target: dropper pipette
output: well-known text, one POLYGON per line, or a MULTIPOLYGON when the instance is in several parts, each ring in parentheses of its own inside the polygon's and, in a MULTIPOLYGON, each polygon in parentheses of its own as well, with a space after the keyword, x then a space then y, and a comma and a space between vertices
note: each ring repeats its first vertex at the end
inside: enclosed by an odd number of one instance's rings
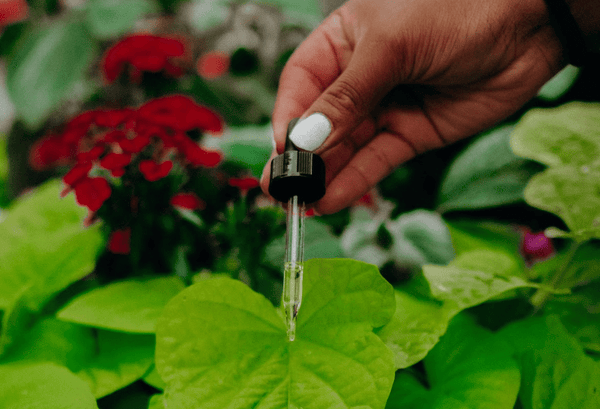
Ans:
POLYGON ((288 338, 291 342, 295 339, 296 331, 296 320, 302 299, 304 232, 305 204, 313 203, 323 197, 325 193, 325 166, 323 160, 317 155, 311 152, 301 151, 296 148, 290 140, 289 136, 298 119, 293 119, 288 126, 285 150, 282 154, 274 158, 271 164, 271 175, 269 189, 270 195, 280 202, 287 203, 286 254, 284 264, 284 286, 282 300, 285 312, 288 338))

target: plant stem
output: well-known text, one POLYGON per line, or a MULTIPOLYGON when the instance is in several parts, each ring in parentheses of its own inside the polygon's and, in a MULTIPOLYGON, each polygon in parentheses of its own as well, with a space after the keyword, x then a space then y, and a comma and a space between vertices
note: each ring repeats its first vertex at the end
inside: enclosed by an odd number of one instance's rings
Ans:
MULTIPOLYGON (((548 287, 555 289, 564 281, 569 266, 582 242, 575 240, 573 240, 570 245, 560 266, 556 271, 551 280, 547 284, 548 287)), ((547 290, 540 288, 536 292, 530 299, 531 304, 535 307, 535 312, 539 311, 548 300, 552 293, 547 290)))

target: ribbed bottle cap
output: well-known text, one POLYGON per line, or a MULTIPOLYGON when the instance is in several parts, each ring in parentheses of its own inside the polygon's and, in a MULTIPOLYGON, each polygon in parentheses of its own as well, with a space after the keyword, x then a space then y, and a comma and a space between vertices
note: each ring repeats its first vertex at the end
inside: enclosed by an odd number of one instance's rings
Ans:
POLYGON ((300 201, 306 203, 310 203, 315 202, 320 199, 325 195, 325 164, 321 157, 311 152, 299 151, 293 144, 289 138, 291 132, 298 120, 298 117, 289 122, 287 131, 285 152, 272 160, 270 178, 269 193, 272 197, 281 202, 286 202, 293 196, 297 195, 300 201))

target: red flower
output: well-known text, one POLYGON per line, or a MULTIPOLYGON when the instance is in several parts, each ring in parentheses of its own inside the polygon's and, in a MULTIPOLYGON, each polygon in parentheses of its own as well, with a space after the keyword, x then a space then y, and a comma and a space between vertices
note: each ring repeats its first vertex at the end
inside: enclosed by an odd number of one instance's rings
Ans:
POLYGON ((130 254, 130 246, 131 229, 127 228, 113 231, 110 236, 108 244, 108 250, 113 253, 118 254, 130 254))
POLYGON ((196 104, 194 100, 186 96, 180 95, 172 95, 151 100, 139 108, 139 118, 154 124, 165 126, 177 131, 185 132, 196 128, 204 131, 208 131, 219 134, 222 130, 222 122, 219 116, 207 108, 196 104))
POLYGON ((177 207, 188 210, 204 209, 206 204, 193 193, 179 193, 171 198, 170 203, 172 206, 177 207))
POLYGON ((183 73, 182 69, 175 64, 177 57, 182 57, 185 53, 185 46, 181 41, 174 39, 161 37, 148 34, 139 34, 127 37, 108 50, 103 59, 102 64, 102 69, 106 80, 110 83, 114 82, 123 71, 128 64, 131 68, 130 75, 134 81, 140 81, 142 71, 158 72, 164 71, 168 74, 175 77, 181 76, 183 73))
POLYGON ((77 144, 87 133, 90 127, 94 122, 98 111, 94 110, 90 110, 82 113, 77 116, 70 121, 67 125, 65 130, 63 133, 62 138, 66 143, 77 144))
POLYGON ((144 160, 140 162, 139 168, 141 172, 148 181, 152 182, 158 180, 167 176, 172 168, 174 164, 170 161, 166 161, 159 164, 151 160, 144 160))
POLYGON ((194 166, 213 167, 217 166, 222 161, 222 156, 220 152, 216 151, 210 151, 203 148, 191 139, 183 134, 178 134, 173 137, 177 147, 181 152, 189 163, 194 166))
POLYGON ((27 18, 29 13, 28 6, 26 0, 0 0, 0 27, 3 26, 21 21, 27 18))
POLYGON ((555 250, 551 239, 545 236, 544 232, 533 233, 527 228, 525 229, 521 249, 522 253, 526 259, 537 260, 547 258, 555 253, 555 250))
POLYGON ((87 177, 81 179, 74 187, 76 200, 79 204, 88 208, 93 212, 97 211, 102 205, 111 195, 111 190, 110 186, 106 180, 100 177, 88 178, 87 177))
POLYGON ((143 148, 147 146, 150 142, 150 138, 139 134, 136 138, 130 139, 125 138, 120 140, 119 145, 123 151, 131 153, 137 153, 141 152, 143 148))
POLYGON ((99 126, 111 128, 114 128, 125 122, 132 117, 136 113, 131 109, 126 109, 119 109, 99 111, 96 116, 95 123, 99 126))
POLYGON ((131 162, 131 154, 120 153, 110 153, 104 157, 100 162, 100 166, 106 169, 111 170, 117 170, 123 168, 131 162))
POLYGON ((71 187, 75 186, 77 183, 88 176, 88 174, 92 168, 92 162, 87 162, 89 163, 78 164, 73 167, 63 178, 64 183, 71 187))
POLYGON ((60 165, 65 165, 69 163, 72 157, 72 151, 70 146, 64 143, 62 139, 58 136, 53 135, 48 137, 43 138, 35 143, 32 147, 29 153, 29 163, 32 168, 36 170, 45 170, 60 165))
POLYGON ((97 159, 104 153, 105 147, 102 145, 97 145, 88 151, 78 153, 76 158, 79 163, 86 163, 91 162, 97 159))
POLYGON ((228 71, 230 63, 230 59, 228 55, 217 51, 213 52, 210 52, 200 57, 195 68, 200 76, 206 79, 212 79, 217 78, 223 75, 228 71))
POLYGON ((247 177, 243 178, 230 178, 228 182, 230 186, 238 188, 244 192, 250 190, 259 186, 259 179, 252 177, 247 177))

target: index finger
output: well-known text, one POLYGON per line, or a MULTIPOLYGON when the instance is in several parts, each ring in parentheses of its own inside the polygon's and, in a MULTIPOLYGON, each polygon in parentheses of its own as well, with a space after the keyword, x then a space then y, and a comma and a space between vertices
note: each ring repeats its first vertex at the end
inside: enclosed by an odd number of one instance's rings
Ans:
POLYGON ((285 138, 288 123, 292 118, 300 117, 325 90, 328 86, 332 84, 347 66, 352 53, 352 47, 344 32, 341 19, 337 14, 333 12, 318 28, 314 30, 294 52, 285 66, 280 78, 278 91, 272 119, 272 123, 277 150, 280 154, 284 150, 285 138))

